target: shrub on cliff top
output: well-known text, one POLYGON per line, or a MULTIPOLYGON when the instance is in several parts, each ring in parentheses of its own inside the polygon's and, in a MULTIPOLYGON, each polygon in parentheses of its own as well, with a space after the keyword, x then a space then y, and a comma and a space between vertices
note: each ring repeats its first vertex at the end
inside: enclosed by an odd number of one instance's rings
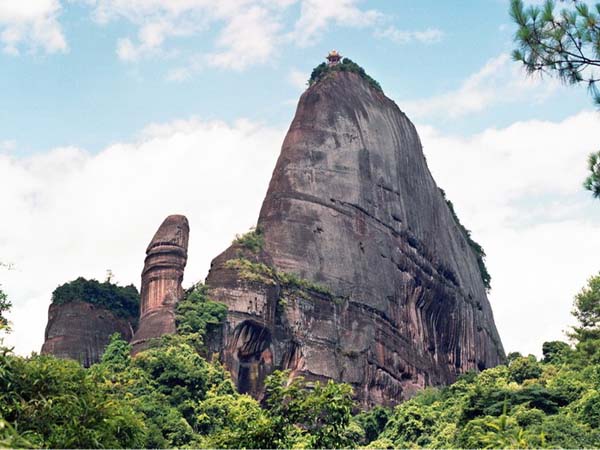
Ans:
POLYGON ((236 245, 240 245, 246 248, 254 253, 258 253, 263 247, 264 243, 264 237, 260 228, 256 227, 257 228, 252 228, 246 233, 242 235, 236 235, 236 237, 232 244, 236 245))
POLYGON ((337 71, 346 72, 351 72, 356 73, 369 83, 372 87, 381 92, 383 92, 380 84, 376 80, 369 76, 363 68, 348 58, 343 58, 341 63, 331 66, 326 63, 322 63, 313 69, 308 84, 310 86, 325 78, 327 74, 337 71))
POLYGON ((80 277, 75 280, 64 284, 56 288, 52 295, 52 304, 64 304, 77 301, 85 302, 103 307, 111 311, 118 316, 128 318, 133 318, 138 316, 139 310, 140 296, 135 285, 119 286, 108 281, 101 283, 94 279, 88 280, 82 277, 80 277))

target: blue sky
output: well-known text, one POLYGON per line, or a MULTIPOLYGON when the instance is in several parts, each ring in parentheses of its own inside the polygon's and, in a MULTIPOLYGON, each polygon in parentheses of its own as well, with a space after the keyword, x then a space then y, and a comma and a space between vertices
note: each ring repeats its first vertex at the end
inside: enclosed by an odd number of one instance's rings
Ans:
POLYGON ((0 282, 13 301, 13 333, 7 339, 22 353, 40 349, 52 288, 79 275, 102 278, 109 267, 120 282, 138 284, 145 245, 166 214, 183 213, 190 219, 192 232, 186 284, 205 278, 211 258, 224 249, 236 233, 243 232, 255 222, 282 141, 309 73, 333 47, 363 66, 417 125, 433 175, 452 200, 463 222, 487 251, 493 287, 490 297, 506 349, 538 353, 544 340, 560 338, 569 324, 572 296, 599 267, 600 217, 598 205, 581 188, 587 155, 597 143, 598 116, 584 87, 566 87, 552 79, 529 79, 510 57, 513 31, 506 0, 435 1, 285 0, 43 0, 32 1, 0 0, 0 177, 4 182, 0 195, 7 216, 0 224, 0 259, 14 264, 15 270, 0 272, 0 282))
MULTIPOLYGON (((491 58, 512 49, 512 30, 505 1, 443 1, 357 2, 354 7, 365 14, 376 10, 377 18, 365 24, 338 24, 334 13, 307 43, 296 44, 282 36, 294 28, 301 14, 300 1, 277 13, 268 8, 267 16, 281 16, 277 20, 281 30, 273 38, 273 47, 267 57, 252 58, 252 51, 243 51, 243 46, 224 49, 235 59, 251 58, 242 69, 210 65, 202 60, 204 55, 220 50, 217 42, 229 19, 216 19, 204 28, 182 36, 165 37, 161 45, 135 61, 124 60, 117 55, 118 40, 131 39, 134 43, 145 21, 171 20, 176 26, 195 11, 191 8, 175 17, 157 7, 157 12, 131 14, 131 8, 118 7, 128 2, 99 2, 116 11, 104 24, 97 17, 98 8, 83 2, 66 2, 52 14, 66 42, 66 48, 44 48, 45 43, 23 39, 15 45, 20 54, 0 53, 0 83, 4 106, 0 111, 0 141, 17 141, 19 154, 39 152, 54 146, 74 145, 96 151, 113 142, 130 138, 149 122, 163 122, 192 115, 208 119, 234 120, 240 117, 283 126, 291 120, 298 91, 289 81, 290 71, 297 71, 307 77, 329 48, 337 48, 366 68, 398 103, 439 95, 458 88, 463 80, 480 69, 491 58), (189 58, 196 58, 199 66, 187 81, 168 81, 171 72, 190 66, 189 58), (429 40, 407 37, 403 42, 384 32, 391 29, 401 33, 437 31, 440 35, 429 40)), ((584 90, 573 90, 567 104, 561 99, 544 108, 522 102, 518 105, 506 105, 480 115, 441 123, 445 129, 472 132, 529 118, 561 119, 589 104, 584 90)))

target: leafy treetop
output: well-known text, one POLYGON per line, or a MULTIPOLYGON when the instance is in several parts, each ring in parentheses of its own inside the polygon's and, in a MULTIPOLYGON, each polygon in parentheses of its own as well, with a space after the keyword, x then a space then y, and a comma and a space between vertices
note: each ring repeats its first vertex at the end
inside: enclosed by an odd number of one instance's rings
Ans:
MULTIPOLYGON (((542 7, 534 5, 525 8, 523 0, 511 0, 510 15, 518 27, 515 38, 518 48, 513 51, 514 60, 522 62, 529 74, 538 73, 554 75, 567 84, 586 84, 597 106, 600 107, 600 91, 597 86, 600 79, 598 71, 600 67, 600 2, 592 7, 587 0, 566 0, 561 3, 569 5, 558 11, 554 0, 546 0, 542 7)), ((584 187, 591 192, 595 198, 600 198, 600 151, 590 155, 588 162, 589 175, 584 183, 584 187)))
POLYGON ((542 6, 524 6, 523 0, 511 0, 510 14, 518 27, 515 37, 518 48, 513 53, 513 58, 523 63, 529 73, 539 72, 555 75, 564 82, 571 84, 586 83, 596 102, 600 107, 600 92, 595 84, 600 80, 600 74, 594 73, 593 68, 600 68, 600 2, 591 8, 585 0, 571 0, 567 2, 570 6, 559 11, 555 7, 555 0, 546 0, 542 6))

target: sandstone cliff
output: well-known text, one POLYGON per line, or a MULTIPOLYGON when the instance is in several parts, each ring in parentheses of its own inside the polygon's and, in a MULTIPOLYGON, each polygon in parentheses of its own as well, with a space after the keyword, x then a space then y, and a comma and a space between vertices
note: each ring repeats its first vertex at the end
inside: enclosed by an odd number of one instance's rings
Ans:
POLYGON ((171 215, 165 219, 155 234, 146 251, 145 264, 142 273, 141 298, 140 305, 140 324, 131 342, 134 354, 147 347, 149 340, 159 337, 165 334, 172 334, 176 332, 175 317, 175 307, 177 303, 183 296, 183 290, 181 285, 187 260, 187 251, 189 235, 189 225, 186 217, 179 215, 171 215))
POLYGON ((505 359, 475 255, 429 172, 415 127, 393 102, 354 72, 334 72, 309 88, 302 96, 286 138, 259 216, 254 246, 241 240, 214 259, 206 282, 214 299, 225 303, 230 308, 219 350, 239 389, 260 397, 263 378, 274 369, 286 369, 313 379, 333 379, 350 383, 363 404, 393 404, 412 395, 414 391, 425 386, 451 383, 460 372, 494 366, 505 359))
POLYGON ((112 334, 119 333, 125 340, 129 341, 133 335, 132 320, 117 315, 109 309, 83 301, 75 301, 64 304, 50 304, 45 335, 45 341, 41 350, 41 354, 51 354, 59 358, 72 359, 80 362, 84 367, 88 367, 95 363, 99 362, 112 334))

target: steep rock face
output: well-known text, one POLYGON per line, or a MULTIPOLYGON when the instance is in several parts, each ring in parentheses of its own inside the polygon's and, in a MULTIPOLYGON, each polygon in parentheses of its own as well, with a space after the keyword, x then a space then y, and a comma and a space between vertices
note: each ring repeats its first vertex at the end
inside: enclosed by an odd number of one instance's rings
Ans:
POLYGON ((139 326, 131 342, 134 354, 146 348, 148 340, 167 334, 172 334, 176 332, 175 319, 175 305, 183 297, 183 290, 181 285, 187 260, 187 252, 189 236, 189 225, 186 217, 179 215, 171 215, 164 220, 147 248, 144 268, 142 272, 142 277, 139 326))
POLYGON ((494 366, 503 361, 504 354, 474 254, 428 170, 416 130, 396 104, 352 72, 336 72, 309 88, 302 96, 275 169, 257 222, 264 244, 259 252, 235 244, 213 260, 207 280, 213 298, 227 304, 229 311, 219 351, 241 390, 260 397, 264 377, 275 369, 287 369, 312 379, 332 379, 351 383, 363 404, 395 404, 424 386, 451 383, 460 372, 494 366))
POLYGON ((133 334, 132 323, 128 320, 116 315, 108 309, 82 301, 63 304, 51 304, 49 308, 48 321, 45 333, 45 341, 41 350, 41 354, 51 354, 59 358, 72 359, 80 362, 83 366, 87 367, 99 361, 112 334, 119 333, 125 340, 129 341, 133 334))

